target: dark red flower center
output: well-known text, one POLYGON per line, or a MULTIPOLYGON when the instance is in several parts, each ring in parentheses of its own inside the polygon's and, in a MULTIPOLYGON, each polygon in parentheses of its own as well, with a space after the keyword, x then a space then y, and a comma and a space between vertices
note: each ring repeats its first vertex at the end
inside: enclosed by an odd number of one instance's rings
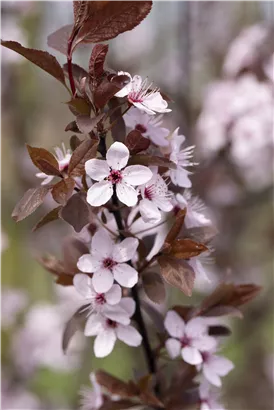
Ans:
POLYGON ((175 216, 176 216, 178 212, 179 212, 181 208, 177 205, 175 205, 173 209, 173 212, 175 216))
POLYGON ((107 326, 111 328, 116 328, 117 326, 117 322, 114 321, 110 319, 107 319, 106 322, 107 326))
POLYGON ((201 352, 202 357, 203 361, 203 362, 207 362, 209 360, 210 356, 211 355, 207 352, 201 352))
POLYGON ((104 268, 108 269, 112 269, 116 264, 116 263, 113 259, 109 258, 105 258, 103 261, 103 264, 104 268))
POLYGON ((120 171, 116 170, 112 170, 109 175, 108 178, 108 180, 112 182, 112 184, 116 184, 120 182, 122 179, 122 173, 120 171))
POLYGON ((153 198, 153 191, 151 186, 147 187, 146 187, 144 191, 144 197, 147 199, 152 200, 153 198))
POLYGON ((181 344, 182 348, 190 345, 191 339, 186 336, 184 336, 184 337, 180 339, 181 344))
POLYGON ((96 303, 102 305, 106 303, 105 295, 102 293, 101 294, 97 294, 96 297, 96 303))
POLYGON ((147 129, 144 125, 140 124, 138 124, 135 126, 135 130, 137 130, 141 133, 145 133, 147 130, 147 129))

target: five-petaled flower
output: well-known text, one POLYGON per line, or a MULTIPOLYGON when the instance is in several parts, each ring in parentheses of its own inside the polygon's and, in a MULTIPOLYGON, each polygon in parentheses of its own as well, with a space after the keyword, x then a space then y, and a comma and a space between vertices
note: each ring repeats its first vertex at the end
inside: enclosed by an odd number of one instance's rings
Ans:
POLYGON ((141 194, 143 199, 140 201, 139 206, 140 213, 142 217, 145 222, 158 223, 161 219, 161 211, 167 212, 172 211, 173 207, 167 185, 162 177, 158 173, 158 167, 151 167, 153 173, 153 177, 147 183, 140 187, 141 194))
POLYGON ((148 167, 140 165, 134 165, 126 167, 129 159, 129 149, 122 143, 115 141, 108 150, 106 156, 106 160, 94 159, 88 160, 85 164, 86 173, 93 179, 100 182, 94 183, 89 189, 87 195, 87 202, 93 206, 100 206, 106 203, 112 197, 115 188, 119 200, 128 206, 134 206, 137 202, 138 194, 134 186, 140 185, 145 183, 152 177, 152 173, 148 167))
POLYGON ((124 116, 125 123, 127 127, 137 130, 145 137, 149 139, 157 146, 165 147, 169 145, 167 138, 170 132, 167 128, 161 127, 162 121, 162 115, 156 116, 151 116, 146 113, 141 111, 134 107, 132 107, 124 116))
POLYGON ((141 344, 142 338, 138 331, 134 327, 130 325, 130 317, 134 314, 136 305, 133 299, 128 297, 126 297, 121 299, 119 304, 124 310, 124 314, 115 320, 108 319, 103 315, 99 313, 90 315, 86 323, 85 330, 85 336, 96 336, 94 343, 94 352, 96 357, 104 357, 111 353, 114 347, 117 338, 130 346, 138 346, 141 344))
POLYGON ((127 96, 129 102, 139 109, 145 112, 150 115, 154 115, 156 113, 164 113, 169 112, 172 110, 167 108, 168 104, 162 97, 160 92, 158 88, 151 89, 152 83, 150 85, 147 80, 142 81, 142 78, 138 75, 136 75, 132 78, 130 74, 122 71, 117 73, 120 75, 124 75, 128 76, 130 80, 128 84, 115 94, 116 97, 123 97, 127 96))
POLYGON ((83 254, 78 261, 77 266, 80 271, 87 273, 93 273, 92 280, 92 285, 97 293, 105 293, 109 291, 114 283, 114 279, 122 286, 131 288, 138 282, 138 273, 135 269, 125 262, 131 260, 137 249, 138 245, 138 240, 135 238, 125 238, 122 242, 115 244, 108 233, 102 228, 95 233, 92 239, 91 246, 91 254, 83 254))
MULTIPOLYGON (((64 172, 67 168, 69 164, 71 157, 72 154, 70 149, 66 149, 64 143, 62 143, 62 149, 58 147, 54 147, 56 160, 58 161, 59 169, 60 172, 64 172)), ((41 185, 45 185, 50 183, 53 180, 54 176, 45 174, 46 173, 41 172, 37 173, 36 172, 36 177, 43 179, 41 185)))
POLYGON ((166 348, 168 353, 172 359, 175 358, 181 354, 184 361, 192 365, 197 365, 203 363, 203 357, 201 352, 205 352, 216 347, 216 340, 207 334, 207 325, 205 319, 201 317, 197 317, 190 320, 186 323, 184 321, 175 311, 169 311, 166 316, 164 324, 166 329, 171 337, 166 342, 166 348))
POLYGON ((212 391, 211 386, 206 380, 202 380, 202 381, 199 387, 200 406, 200 410, 225 410, 221 403, 219 401, 219 395, 216 391, 212 391))
POLYGON ((170 169, 169 174, 172 182, 176 185, 186 188, 191 188, 192 184, 189 178, 191 172, 185 169, 186 168, 197 164, 191 161, 193 154, 194 146, 190 146, 184 149, 181 149, 181 145, 185 142, 185 136, 178 134, 179 129, 178 127, 173 133, 171 139, 171 147, 170 160, 176 164, 176 169, 170 169))

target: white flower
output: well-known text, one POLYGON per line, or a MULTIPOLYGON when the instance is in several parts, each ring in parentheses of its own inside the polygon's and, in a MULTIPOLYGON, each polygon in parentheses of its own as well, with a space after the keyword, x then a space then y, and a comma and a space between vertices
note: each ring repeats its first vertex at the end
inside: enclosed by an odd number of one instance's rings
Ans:
POLYGON ((106 160, 92 159, 87 161, 85 164, 86 173, 94 180, 99 181, 90 187, 87 194, 87 202, 93 206, 99 206, 104 204, 112 197, 115 185, 117 195, 120 201, 128 206, 132 206, 136 205, 138 195, 136 190, 133 186, 144 184, 151 178, 152 174, 148 167, 140 165, 134 165, 126 167, 129 157, 129 150, 125 145, 119 142, 115 142, 108 150, 106 156, 106 160))
POLYGON ((157 173, 158 169, 157 167, 152 167, 153 176, 147 183, 140 187, 141 194, 143 199, 139 202, 139 210, 144 221, 154 223, 161 221, 161 211, 168 212, 174 208, 170 199, 170 193, 168 192, 168 188, 163 178, 157 173))
POLYGON ((217 356, 219 355, 214 354, 212 349, 202 352, 202 362, 197 368, 199 371, 202 370, 204 377, 212 384, 220 388, 222 384, 220 376, 226 376, 234 367, 233 363, 228 359, 222 356, 217 356))
MULTIPOLYGON (((71 150, 66 150, 64 143, 62 143, 62 149, 58 147, 54 147, 55 153, 55 157, 58 162, 59 167, 59 171, 62 172, 68 167, 71 157, 71 150)), ((43 179, 44 179, 41 185, 45 185, 49 183, 53 180, 54 176, 48 175, 42 172, 38 173, 36 173, 36 177, 43 179)))
POLYGON ((219 394, 216 392, 211 390, 211 385, 205 380, 203 380, 199 387, 199 394, 201 406, 200 405, 200 410, 225 410, 223 406, 218 402, 219 394))
POLYGON ((184 321, 175 311, 169 311, 166 316, 164 324, 166 329, 171 337, 166 342, 166 349, 172 360, 181 354, 184 361, 192 365, 201 364, 203 361, 202 352, 209 350, 215 347, 216 343, 215 339, 207 334, 207 325, 204 318, 198 317, 192 319, 186 323, 184 321))
POLYGON ((182 209, 186 208, 185 224, 186 228, 190 228, 195 227, 208 225, 212 224, 210 220, 204 216, 203 211, 205 210, 205 206, 201 199, 192 195, 190 191, 186 190, 183 195, 179 194, 176 195, 176 199, 180 208, 182 209))
POLYGON ((114 95, 117 97, 123 97, 127 96, 129 102, 139 109, 151 115, 155 114, 156 112, 161 113, 170 112, 171 110, 167 108, 168 104, 162 97, 160 93, 158 88, 151 89, 152 84, 148 84, 147 80, 146 78, 143 82, 140 76, 136 75, 132 78, 130 74, 126 72, 118 72, 118 75, 125 75, 129 77, 130 81, 128 84, 117 93, 114 95))
POLYGON ((94 373, 91 373, 89 377, 92 385, 92 388, 84 387, 81 388, 79 393, 80 397, 80 410, 98 410, 103 404, 103 394, 101 388, 101 386, 97 383, 96 378, 94 373))
POLYGON ((165 128, 161 127, 162 121, 162 115, 154 117, 133 107, 127 112, 124 116, 125 123, 127 127, 137 130, 145 137, 150 139, 155 145, 164 147, 169 145, 169 141, 165 138, 169 135, 169 130, 165 128))
POLYGON ((130 346, 138 346, 141 344, 142 338, 138 331, 130 325, 130 318, 133 314, 135 310, 135 303, 133 299, 125 297, 120 301, 120 305, 124 310, 124 314, 115 320, 116 321, 107 318, 101 314, 91 314, 88 319, 85 328, 85 336, 96 336, 94 343, 94 352, 96 357, 104 357, 111 353, 114 347, 117 338, 130 346))
POLYGON ((114 279, 122 286, 131 288, 138 282, 138 273, 134 268, 124 262, 131 260, 137 249, 138 245, 138 240, 135 238, 125 238, 122 242, 115 244, 108 233, 102 228, 95 233, 92 239, 91 246, 91 254, 86 254, 81 256, 77 264, 77 266, 82 272, 93 273, 92 280, 92 284, 96 292, 101 293, 105 293, 109 291, 113 285, 114 279))
POLYGON ((182 135, 178 134, 179 127, 173 133, 171 139, 171 149, 170 160, 175 163, 177 166, 176 170, 170 169, 169 174, 173 184, 186 188, 189 188, 193 185, 188 177, 192 173, 184 168, 192 166, 197 164, 190 161, 193 155, 194 146, 190 146, 182 150, 181 151, 181 146, 184 142, 186 138, 182 135))

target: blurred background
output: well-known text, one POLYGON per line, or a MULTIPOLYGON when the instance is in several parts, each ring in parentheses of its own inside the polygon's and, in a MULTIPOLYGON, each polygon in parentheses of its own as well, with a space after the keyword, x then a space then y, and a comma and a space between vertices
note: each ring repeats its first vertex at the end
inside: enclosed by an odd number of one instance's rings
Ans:
MULTIPOLYGON (((156 1, 148 18, 137 28, 111 41, 107 63, 110 68, 150 77, 175 102, 171 104, 172 113, 167 116, 165 126, 173 131, 178 125, 190 144, 196 144, 196 159, 200 164, 193 177, 193 191, 201 197, 206 204, 210 215, 220 232, 215 247, 216 264, 208 267, 211 283, 197 283, 194 301, 199 301, 223 279, 244 283, 253 282, 263 286, 262 294, 244 309, 245 320, 234 318, 230 324, 234 332, 225 345, 224 352, 235 364, 236 368, 225 380, 223 403, 228 410, 269 410, 273 408, 274 357, 273 350, 273 220, 273 100, 274 83, 273 2, 231 2, 174 2, 156 1)), ((36 170, 26 154, 25 143, 50 149, 63 142, 68 146, 70 134, 63 130, 73 118, 65 103, 69 99, 66 91, 58 82, 13 52, 2 48, 2 217, 1 240, 2 262, 2 409, 76 409, 78 400, 77 393, 81 385, 89 383, 88 374, 99 366, 124 379, 132 376, 132 369, 143 360, 142 352, 118 343, 109 358, 99 361, 92 356, 92 340, 77 336, 65 357, 61 350, 61 333, 66 321, 80 304, 73 290, 54 285, 52 276, 35 261, 42 252, 62 253, 61 240, 66 234, 73 234, 67 224, 55 222, 32 234, 31 228, 52 206, 50 200, 32 216, 17 225, 10 216, 15 204, 26 190, 41 183, 35 176, 36 170)), ((64 56, 46 46, 47 35, 72 21, 72 2, 2 1, 1 6, 1 39, 20 41, 24 46, 47 50, 64 63, 64 56)), ((86 46, 75 53, 73 60, 87 69, 91 46, 86 46)), ((187 298, 175 291, 170 291, 167 304, 190 302, 187 298)))

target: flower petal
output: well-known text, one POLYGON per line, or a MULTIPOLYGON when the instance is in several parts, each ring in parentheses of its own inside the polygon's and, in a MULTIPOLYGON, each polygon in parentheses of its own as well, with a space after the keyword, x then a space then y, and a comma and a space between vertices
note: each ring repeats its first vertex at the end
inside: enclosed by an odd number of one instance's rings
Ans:
POLYGON ((119 170, 125 167, 127 164, 129 157, 129 151, 125 144, 124 144, 120 142, 114 142, 108 150, 106 155, 106 159, 108 164, 111 168, 115 170, 119 170))
POLYGON ((144 112, 149 115, 155 115, 156 113, 152 110, 146 106, 142 103, 140 102, 136 102, 132 101, 132 104, 143 112, 144 112))
POLYGON ((171 338, 170 338, 165 342, 166 349, 171 359, 178 357, 181 351, 181 344, 179 340, 171 338))
POLYGON ((107 258, 112 256, 112 252, 114 245, 114 243, 108 232, 103 228, 99 228, 95 234, 92 238, 91 249, 91 253, 95 256, 101 261, 105 258, 107 258))
POLYGON ((73 282, 74 286, 79 293, 85 298, 90 298, 94 296, 95 294, 95 292, 93 288, 91 278, 87 275, 79 273, 80 274, 76 274, 73 278, 73 282))
POLYGON ((119 304, 126 312, 129 316, 130 318, 134 313, 136 308, 136 304, 132 297, 123 297, 120 302, 119 304))
POLYGON ((153 175, 151 171, 148 167, 141 165, 133 165, 126 167, 122 172, 123 179, 127 184, 134 185, 134 186, 143 184, 147 182, 151 179, 153 175))
POLYGON ((121 243, 115 245, 113 249, 113 259, 117 262, 122 263, 120 262, 125 262, 129 260, 133 257, 136 252, 139 243, 138 239, 134 238, 127 238, 120 242, 121 243))
POLYGON ((101 332, 104 329, 103 325, 104 319, 100 314, 91 314, 88 318, 85 326, 85 330, 84 332, 85 336, 94 336, 101 332))
POLYGON ((228 359, 224 357, 215 355, 211 357, 208 363, 208 366, 216 373, 221 376, 225 376, 234 368, 234 364, 228 359))
POLYGON ((102 181, 94 184, 90 187, 87 193, 87 201, 90 205, 95 206, 100 206, 104 204, 109 201, 113 194, 113 186, 111 182, 109 181, 102 181))
POLYGON ((131 75, 127 72, 120 71, 119 70, 118 75, 124 75, 129 77, 130 81, 128 84, 115 94, 116 97, 120 97, 121 98, 129 94, 132 89, 132 79, 131 75))
POLYGON ((217 342, 215 338, 207 335, 204 335, 192 341, 192 346, 196 348, 201 351, 209 351, 216 348, 217 344, 217 342))
POLYGON ((99 293, 104 293, 108 291, 112 286, 114 281, 113 276, 110 270, 108 269, 103 268, 101 269, 96 271, 93 275, 92 279, 92 283, 96 292, 99 293))
POLYGON ((194 338, 199 337, 207 332, 207 327, 208 327, 205 319, 201 317, 197 317, 188 321, 186 325, 185 331, 186 335, 190 338, 194 338))
POLYGON ((180 167, 181 168, 177 168, 177 170, 170 170, 170 177, 173 183, 174 184, 180 186, 180 187, 189 188, 192 186, 192 183, 188 175, 191 175, 191 172, 188 171, 180 167))
POLYGON ((119 305, 112 306, 104 305, 103 309, 102 313, 103 311, 104 316, 105 316, 115 322, 125 325, 129 325, 130 321, 130 319, 126 311, 119 305))
POLYGON ((138 279, 138 272, 132 267, 127 264, 123 263, 122 264, 118 264, 113 267, 113 272, 115 280, 122 286, 129 288, 131 288, 137 283, 138 279))
POLYGON ((87 175, 89 175, 92 179, 97 181, 101 181, 109 175, 110 171, 107 161, 103 160, 95 159, 89 159, 85 164, 85 168, 87 175))
POLYGON ((92 256, 89 254, 83 254, 79 259, 77 263, 77 266, 80 271, 88 273, 91 273, 95 271, 100 268, 100 263, 96 257, 92 256))
POLYGON ((121 202, 130 207, 134 206, 137 204, 137 200, 138 196, 137 192, 132 186, 122 182, 121 182, 116 185, 116 190, 118 198, 121 202))
POLYGON ((211 367, 210 364, 204 363, 203 368, 203 373, 205 378, 212 384, 217 387, 221 387, 222 383, 221 379, 211 367))
POLYGON ((100 358, 105 357, 111 353, 114 347, 116 340, 116 335, 114 330, 112 329, 107 329, 99 333, 94 342, 94 352, 95 356, 100 358))
POLYGON ((142 217, 145 222, 154 223, 158 223, 161 219, 161 213, 158 208, 153 202, 146 198, 145 198, 140 201, 139 206, 140 213, 142 217))
POLYGON ((109 305, 115 305, 120 302, 122 295, 122 291, 120 286, 116 284, 114 284, 110 289, 110 290, 105 293, 105 297, 106 301, 109 305))
POLYGON ((187 346, 182 349, 182 356, 185 362, 190 364, 193 365, 197 365, 203 362, 203 359, 201 353, 195 347, 187 346))
POLYGON ((183 320, 176 312, 171 310, 167 314, 164 323, 164 325, 166 329, 170 335, 171 336, 179 339, 183 337, 184 335, 185 324, 183 320))
POLYGON ((140 345, 142 341, 142 337, 138 331, 132 326, 128 326, 118 325, 117 330, 117 335, 118 339, 122 341, 127 344, 127 345, 136 347, 140 345))

